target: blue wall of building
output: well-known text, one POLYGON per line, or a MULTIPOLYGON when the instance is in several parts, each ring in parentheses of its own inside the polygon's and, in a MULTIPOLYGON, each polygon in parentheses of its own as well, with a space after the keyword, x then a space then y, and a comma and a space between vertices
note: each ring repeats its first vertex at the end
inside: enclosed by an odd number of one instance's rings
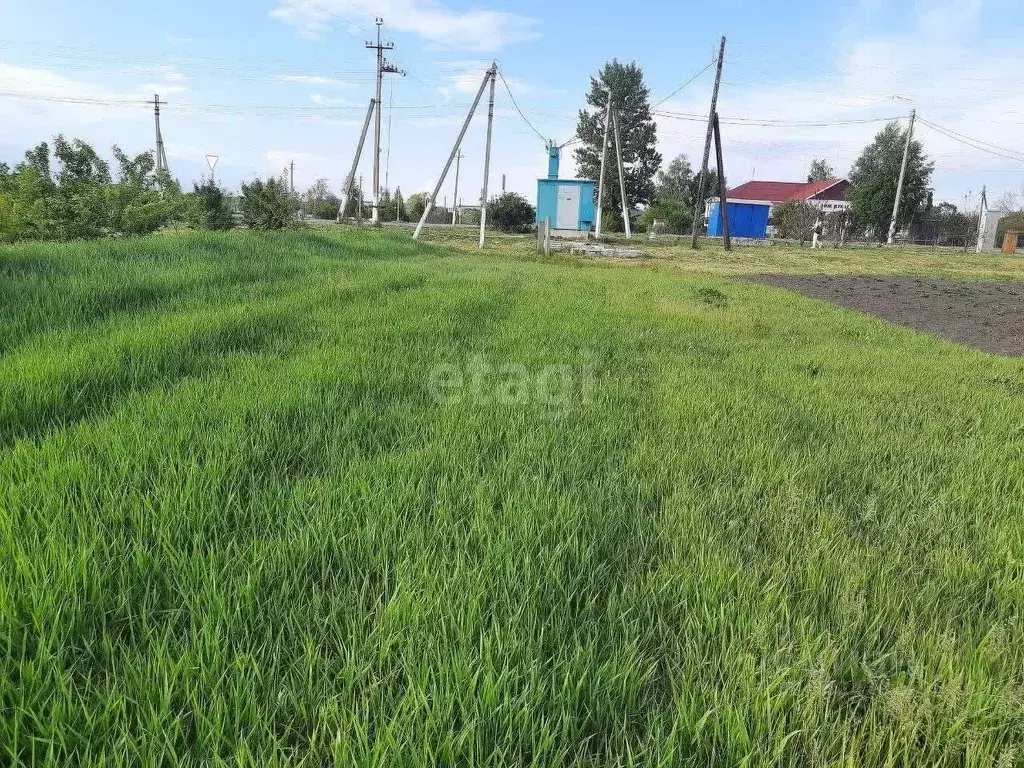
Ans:
POLYGON ((562 185, 576 185, 580 187, 579 216, 578 220, 577 231, 589 231, 593 229, 596 215, 596 205, 594 197, 596 182, 590 180, 568 179, 538 179, 537 211, 537 224, 541 223, 546 219, 550 220, 552 227, 556 227, 557 215, 558 187, 562 185))
MULTIPOLYGON (((765 204, 757 204, 729 202, 727 207, 730 229, 730 235, 734 237, 757 238, 764 238, 766 234, 770 206, 765 204)), ((711 206, 708 230, 709 236, 722 236, 718 202, 711 206)))

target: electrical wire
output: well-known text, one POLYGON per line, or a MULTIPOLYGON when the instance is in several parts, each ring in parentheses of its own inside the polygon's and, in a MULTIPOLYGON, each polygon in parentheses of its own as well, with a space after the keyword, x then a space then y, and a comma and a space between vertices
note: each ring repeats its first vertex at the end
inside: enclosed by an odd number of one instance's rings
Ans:
POLYGON ((1024 152, 1019 151, 986 142, 944 127, 919 116, 918 121, 947 137, 980 151, 999 157, 1024 163, 1024 152))
POLYGON ((652 111, 673 97, 697 79, 702 74, 707 71, 717 63, 713 60, 702 69, 693 74, 689 79, 665 97, 650 107, 652 111))
POLYGON ((514 97, 510 88, 501 71, 499 69, 497 73, 503 84, 507 92, 512 103, 519 115, 526 124, 546 145, 549 141, 528 119, 520 108, 514 97))

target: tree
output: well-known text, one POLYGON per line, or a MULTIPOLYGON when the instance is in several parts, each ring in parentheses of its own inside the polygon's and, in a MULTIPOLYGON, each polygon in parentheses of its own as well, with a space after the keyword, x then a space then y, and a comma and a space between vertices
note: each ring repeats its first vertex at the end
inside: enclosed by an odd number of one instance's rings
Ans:
POLYGON ((820 215, 820 210, 803 200, 791 200, 775 206, 772 212, 772 223, 779 237, 787 239, 795 239, 803 242, 811 238, 814 225, 820 215))
MULTIPOLYGON (((627 198, 630 207, 651 202, 655 191, 654 177, 663 159, 657 151, 656 127, 649 107, 649 91, 644 83, 642 69, 634 62, 625 65, 614 59, 605 64, 597 76, 591 78, 591 86, 586 101, 591 110, 583 109, 579 112, 577 135, 582 142, 574 154, 580 177, 594 179, 599 178, 608 92, 612 94, 614 108, 618 111, 621 148, 627 198)), ((610 146, 607 155, 603 205, 605 214, 611 219, 617 218, 621 209, 621 198, 618 181, 618 166, 614 149, 610 146)), ((609 130, 609 144, 613 136, 609 130)))
POLYGON ((89 144, 79 139, 69 142, 61 135, 54 137, 54 156, 58 163, 56 192, 51 199, 51 209, 56 227, 56 238, 62 240, 99 237, 109 232, 108 207, 105 197, 105 189, 111 182, 109 164, 101 158, 89 144))
POLYGON ((659 171, 656 178, 656 196, 663 198, 670 197, 686 201, 693 201, 690 186, 693 180, 694 174, 690 162, 685 154, 681 154, 672 160, 665 171, 659 171))
POLYGON ((835 178, 835 171, 832 165, 824 158, 815 158, 811 164, 807 179, 808 183, 830 180, 835 178))
POLYGON ((242 184, 241 213, 243 222, 249 229, 281 229, 291 224, 295 215, 295 205, 285 182, 279 179, 271 178, 265 181, 257 179, 248 184, 242 184))
POLYGON ((427 197, 427 193, 416 193, 409 196, 406 202, 407 214, 409 221, 418 221, 425 210, 427 197))
POLYGON ((217 230, 227 230, 234 226, 232 207, 226 191, 211 179, 205 179, 202 184, 194 183, 188 220, 191 225, 198 228, 217 230))
POLYGON ((659 231, 674 234, 683 234, 691 229, 693 214, 693 202, 696 192, 692 187, 694 175, 687 156, 681 154, 672 160, 667 169, 657 174, 653 200, 637 221, 638 232, 650 230, 658 222, 659 231))
MULTIPOLYGON (((872 230, 877 238, 884 239, 888 231, 906 140, 906 132, 894 121, 887 124, 863 151, 850 172, 851 189, 848 195, 858 225, 872 230)), ((914 139, 910 144, 902 198, 896 226, 901 229, 923 210, 928 198, 934 165, 927 157, 920 142, 914 139)))
POLYGON ((508 191, 492 199, 487 203, 487 218, 499 231, 513 233, 526 233, 532 231, 536 221, 536 210, 524 197, 515 192, 508 191))
POLYGON ((118 183, 107 186, 105 190, 107 214, 106 226, 111 233, 125 235, 142 235, 152 233, 168 223, 183 210, 183 200, 176 182, 168 178, 158 178, 153 152, 144 152, 132 158, 127 155, 115 144, 111 149, 119 168, 118 183))

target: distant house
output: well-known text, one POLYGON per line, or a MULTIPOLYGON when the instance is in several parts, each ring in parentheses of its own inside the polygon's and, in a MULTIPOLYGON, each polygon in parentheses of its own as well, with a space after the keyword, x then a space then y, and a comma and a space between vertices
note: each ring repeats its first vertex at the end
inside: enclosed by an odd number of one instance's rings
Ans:
MULTIPOLYGON (((767 231, 767 224, 773 208, 782 203, 792 201, 805 201, 826 213, 848 209, 850 204, 846 199, 846 194, 851 185, 846 179, 831 179, 817 182, 788 182, 750 181, 726 192, 727 208, 731 235, 738 237, 765 238, 767 231)), ((708 222, 708 233, 712 236, 721 236, 721 227, 718 199, 708 201, 705 211, 708 222)))

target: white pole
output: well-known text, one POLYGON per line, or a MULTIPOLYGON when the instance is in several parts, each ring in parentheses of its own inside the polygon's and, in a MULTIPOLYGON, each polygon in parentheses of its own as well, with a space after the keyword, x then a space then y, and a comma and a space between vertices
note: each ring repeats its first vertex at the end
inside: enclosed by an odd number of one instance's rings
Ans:
POLYGON ((888 233, 887 243, 891 246, 894 242, 894 237, 897 225, 897 221, 908 160, 910 146, 911 144, 916 113, 915 109, 911 110, 907 136, 897 188, 896 196, 894 203, 891 222, 888 233))
POLYGON ((496 75, 496 63, 493 63, 490 72, 490 81, 488 115, 485 150, 485 161, 483 183, 481 198, 480 228, 479 239, 479 248, 484 248, 488 188, 494 111, 496 75))
POLYGON ((495 70, 493 66, 485 75, 450 154, 431 195, 427 198, 426 205, 413 235, 413 239, 417 239, 433 207, 434 201, 441 187, 454 159, 469 125, 476 108, 491 77, 495 70))
POLYGON ((631 238, 631 230, 626 193, 619 132, 618 109, 613 114, 613 124, 616 156, 620 186, 620 193, 622 200, 622 209, 625 231, 627 240, 631 238))
POLYGON ((595 238, 600 238, 602 229, 602 222, 603 187, 605 175, 606 160, 609 131, 611 120, 612 97, 609 89, 607 103, 605 124, 604 128, 600 168, 598 184, 598 195, 596 211, 595 238))
POLYGON ((343 191, 341 203, 337 216, 337 221, 341 222, 355 179, 355 175, 363 148, 372 115, 374 111, 375 100, 371 98, 349 174, 343 182, 343 191))

